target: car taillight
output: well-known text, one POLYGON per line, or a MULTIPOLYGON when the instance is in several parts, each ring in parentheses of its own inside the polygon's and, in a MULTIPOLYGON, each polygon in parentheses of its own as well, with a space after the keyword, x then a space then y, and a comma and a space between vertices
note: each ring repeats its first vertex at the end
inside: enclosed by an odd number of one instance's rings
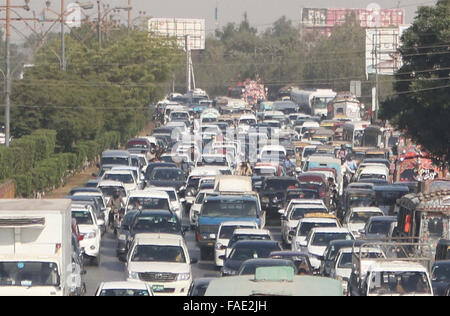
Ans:
POLYGON ((78 241, 82 241, 84 238, 84 236, 80 235, 78 237, 78 241))

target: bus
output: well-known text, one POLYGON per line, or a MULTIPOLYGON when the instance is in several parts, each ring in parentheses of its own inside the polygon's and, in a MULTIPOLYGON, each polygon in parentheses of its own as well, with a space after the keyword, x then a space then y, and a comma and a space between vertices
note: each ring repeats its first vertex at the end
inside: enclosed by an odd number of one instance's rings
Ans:
POLYGON ((379 126, 371 125, 372 126, 367 126, 364 131, 364 134, 362 140, 362 146, 365 147, 369 147, 384 148, 383 137, 384 133, 384 129, 379 126))
POLYGON ((343 125, 343 141, 350 142, 352 145, 352 147, 362 147, 364 134, 365 129, 370 125, 370 122, 364 121, 360 121, 362 122, 355 122, 347 123, 343 125))
POLYGON ((291 100, 300 106, 300 110, 308 114, 316 115, 320 116, 323 115, 327 116, 327 104, 335 98, 336 94, 337 93, 330 89, 303 90, 296 89, 291 89, 291 100))

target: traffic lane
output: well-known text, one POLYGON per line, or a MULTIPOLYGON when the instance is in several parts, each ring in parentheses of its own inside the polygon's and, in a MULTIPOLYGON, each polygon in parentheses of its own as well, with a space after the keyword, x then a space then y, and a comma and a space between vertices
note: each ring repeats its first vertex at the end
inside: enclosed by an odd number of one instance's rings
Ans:
POLYGON ((101 260, 99 268, 90 264, 89 260, 86 260, 86 269, 87 273, 84 279, 86 283, 86 296, 93 296, 101 282, 120 281, 126 281, 126 274, 125 263, 121 262, 116 256, 117 239, 113 233, 109 230, 102 236, 101 247, 101 260))

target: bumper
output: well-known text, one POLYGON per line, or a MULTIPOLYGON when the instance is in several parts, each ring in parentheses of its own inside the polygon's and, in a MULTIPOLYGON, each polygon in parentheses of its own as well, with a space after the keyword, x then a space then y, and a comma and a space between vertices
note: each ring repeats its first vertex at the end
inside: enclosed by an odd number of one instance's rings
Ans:
POLYGON ((91 257, 96 257, 98 256, 100 251, 99 242, 98 243, 96 239, 85 239, 80 242, 80 247, 84 248, 84 252, 86 256, 91 257))
POLYGON ((116 249, 117 255, 122 255, 127 254, 127 241, 125 240, 118 240, 117 248, 116 249))
MULTIPOLYGON (((160 282, 151 282, 137 281, 139 282, 143 282, 148 284, 152 289, 154 296, 187 296, 189 289, 192 280, 183 281, 167 282, 168 283, 160 282)), ((136 282, 136 280, 128 278, 127 281, 136 282)))

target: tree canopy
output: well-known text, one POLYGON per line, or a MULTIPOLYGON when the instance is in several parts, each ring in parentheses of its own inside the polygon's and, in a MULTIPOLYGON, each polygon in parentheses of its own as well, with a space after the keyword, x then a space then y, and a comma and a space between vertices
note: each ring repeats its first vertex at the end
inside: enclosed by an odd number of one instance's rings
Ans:
POLYGON ((450 115, 450 85, 448 80, 450 76, 450 61, 449 54, 450 32, 450 1, 440 0, 435 7, 421 7, 411 27, 405 31, 402 39, 403 44, 400 50, 404 64, 395 76, 396 81, 394 87, 396 94, 380 105, 380 118, 388 120, 398 128, 405 131, 415 141, 440 159, 450 162, 450 131, 449 127, 450 115))

